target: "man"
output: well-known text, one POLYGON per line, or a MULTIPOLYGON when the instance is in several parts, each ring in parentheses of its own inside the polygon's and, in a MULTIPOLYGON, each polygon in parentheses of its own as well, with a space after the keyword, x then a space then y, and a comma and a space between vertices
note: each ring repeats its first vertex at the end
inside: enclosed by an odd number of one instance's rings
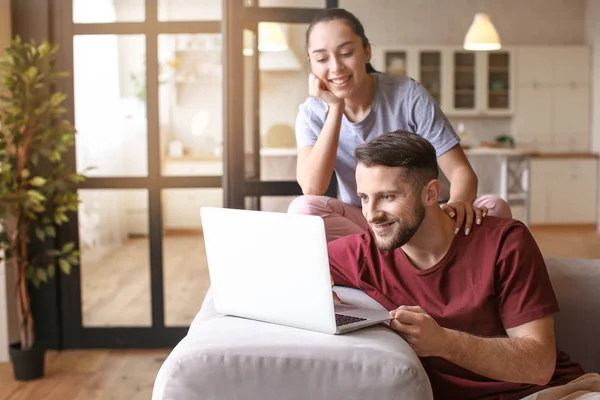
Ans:
POLYGON ((461 399, 519 399, 550 387, 563 385, 577 378, 600 385, 600 375, 594 374, 584 375, 583 369, 555 347, 553 314, 559 309, 541 253, 529 231, 520 221, 489 216, 476 223, 469 235, 455 235, 455 222, 441 210, 437 201, 440 189, 435 150, 428 141, 411 132, 397 131, 379 137, 357 149, 355 154, 357 189, 369 227, 365 233, 340 238, 328 244, 332 277, 335 284, 361 289, 388 309, 393 318, 390 325, 418 354, 427 372, 436 398, 461 399))

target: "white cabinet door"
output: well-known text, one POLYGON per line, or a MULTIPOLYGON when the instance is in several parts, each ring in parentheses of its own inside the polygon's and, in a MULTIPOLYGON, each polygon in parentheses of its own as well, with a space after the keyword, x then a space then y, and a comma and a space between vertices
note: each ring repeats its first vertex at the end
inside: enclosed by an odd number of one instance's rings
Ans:
POLYGON ((563 85, 567 85, 573 83, 591 83, 591 70, 590 49, 586 46, 556 46, 553 51, 554 55, 553 66, 553 80, 554 84, 563 85))
POLYGON ((517 76, 517 86, 522 87, 532 87, 535 85, 551 85, 553 82, 553 71, 552 64, 554 57, 554 47, 544 46, 546 47, 522 47, 518 49, 517 56, 517 66, 516 70, 517 76))
POLYGON ((521 87, 517 88, 516 99, 517 111, 513 118, 513 131, 517 137, 523 133, 527 135, 535 134, 541 137, 545 135, 550 139, 553 128, 553 123, 552 114, 554 105, 553 102, 553 93, 552 88, 546 87, 531 88, 521 87))
POLYGON ((532 160, 531 163, 530 190, 530 224, 543 224, 548 223, 548 205, 549 177, 548 173, 551 169, 551 165, 545 160, 532 160))
POLYGON ((552 193, 553 203, 551 207, 554 217, 553 223, 580 224, 595 224, 597 219, 596 217, 597 209, 597 193, 596 189, 597 175, 597 161, 592 159, 585 159, 581 160, 560 161, 561 177, 556 183, 556 187, 552 193))
POLYGON ((549 176, 551 180, 548 196, 548 223, 555 224, 595 224, 597 220, 597 159, 582 159, 560 160, 554 159, 552 163, 552 170, 549 176))
POLYGON ((590 112, 589 108, 590 100, 590 89, 589 85, 579 85, 575 84, 572 86, 558 86, 553 89, 554 109, 552 114, 554 129, 554 133, 563 136, 568 136, 572 134, 586 133, 590 131, 590 112))

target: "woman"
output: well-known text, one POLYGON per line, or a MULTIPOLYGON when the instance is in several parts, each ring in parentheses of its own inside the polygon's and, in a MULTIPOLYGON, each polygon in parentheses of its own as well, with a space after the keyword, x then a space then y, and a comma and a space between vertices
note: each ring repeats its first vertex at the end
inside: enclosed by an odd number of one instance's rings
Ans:
POLYGON ((440 169, 451 183, 449 193, 440 201, 447 214, 456 219, 456 234, 464 224, 467 236, 474 220, 478 225, 487 214, 510 218, 512 214, 507 203, 498 196, 488 195, 476 197, 477 178, 459 144, 459 139, 446 117, 422 86, 411 79, 379 73, 370 65, 371 48, 361 23, 353 14, 343 9, 326 9, 315 18, 306 31, 306 46, 312 72, 309 78, 309 97, 300 108, 296 123, 296 136, 298 148, 297 179, 305 195, 291 202, 288 212, 323 216, 326 228, 328 241, 351 234, 364 232, 369 227, 360 209, 361 202, 356 193, 354 151, 358 145, 386 132, 402 129, 414 132, 428 139, 436 149, 440 169), (338 180, 341 200, 323 196, 335 169, 338 180))

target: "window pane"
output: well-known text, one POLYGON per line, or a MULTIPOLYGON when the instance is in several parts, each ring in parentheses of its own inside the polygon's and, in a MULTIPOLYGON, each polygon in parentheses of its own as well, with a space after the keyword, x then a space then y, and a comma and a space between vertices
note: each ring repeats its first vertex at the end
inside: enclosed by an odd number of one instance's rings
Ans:
POLYGON ((188 21, 192 20, 200 21, 222 20, 222 13, 221 2, 226 0, 159 0, 158 5, 158 21, 188 21))
POLYGON ((126 22, 139 22, 145 20, 145 0, 73 0, 73 23, 103 23, 126 22))
MULTIPOLYGON (((296 181, 296 139, 294 129, 299 107, 308 97, 308 84, 307 77, 310 71, 306 60, 304 38, 308 24, 277 24, 283 35, 287 47, 282 51, 260 51, 258 63, 260 78, 258 89, 260 102, 258 106, 260 122, 258 126, 260 151, 258 160, 260 165, 260 179, 272 181, 283 180, 296 181)), ((247 115, 245 122, 245 139, 247 152, 254 156, 257 150, 252 147, 254 127, 251 117, 247 115)), ((254 87, 246 85, 246 107, 251 113, 254 108, 250 92, 254 87)), ((254 72, 254 62, 245 62, 245 77, 251 79, 254 72)), ((255 163, 247 161, 247 176, 256 176, 255 163)), ((268 42, 266 36, 268 32, 259 30, 258 44, 268 42)), ((252 58, 248 55, 245 59, 252 58)))
POLYGON ((168 35, 159 35, 159 59, 161 74, 159 81, 159 110, 161 145, 163 161, 162 168, 164 175, 222 175, 223 170, 222 151, 223 139, 222 116, 222 43, 221 34, 168 35))
POLYGON ((81 272, 82 310, 83 326, 89 327, 122 326, 151 326, 151 311, 148 224, 148 192, 144 188, 134 190, 80 190, 79 194, 82 202, 78 209, 81 258, 81 272))
POLYGON ((146 103, 145 39, 143 35, 83 35, 74 37, 74 89, 75 125, 78 131, 76 142, 77 168, 80 172, 89 167, 95 168, 85 174, 89 176, 147 176, 147 128, 146 103))
POLYGON ((223 207, 223 190, 219 188, 214 189, 167 189, 162 191, 163 207, 163 239, 164 247, 163 270, 165 318, 165 326, 189 326, 199 309, 210 284, 199 209, 203 206, 223 207))

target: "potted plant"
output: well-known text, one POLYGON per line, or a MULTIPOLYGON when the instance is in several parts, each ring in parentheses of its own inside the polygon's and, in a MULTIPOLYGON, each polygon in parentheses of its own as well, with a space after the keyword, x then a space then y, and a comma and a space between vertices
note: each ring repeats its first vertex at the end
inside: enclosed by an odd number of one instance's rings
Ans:
POLYGON ((10 353, 16 380, 28 380, 43 377, 45 349, 35 340, 29 290, 32 285, 36 287, 54 277, 57 268, 68 274, 73 266, 79 264, 79 252, 73 242, 59 246, 56 240, 57 228, 69 221, 68 213, 77 210, 79 202, 77 187, 86 177, 70 170, 62 157, 74 144, 76 131, 71 123, 63 117, 66 111, 62 104, 66 96, 56 91, 55 84, 58 78, 65 75, 55 70, 54 62, 58 47, 45 41, 38 45, 35 41, 23 42, 17 36, 8 47, 0 60, 0 214, 2 231, 0 235, 0 249, 4 251, 5 267, 14 269, 16 303, 21 343, 11 344, 10 353))

